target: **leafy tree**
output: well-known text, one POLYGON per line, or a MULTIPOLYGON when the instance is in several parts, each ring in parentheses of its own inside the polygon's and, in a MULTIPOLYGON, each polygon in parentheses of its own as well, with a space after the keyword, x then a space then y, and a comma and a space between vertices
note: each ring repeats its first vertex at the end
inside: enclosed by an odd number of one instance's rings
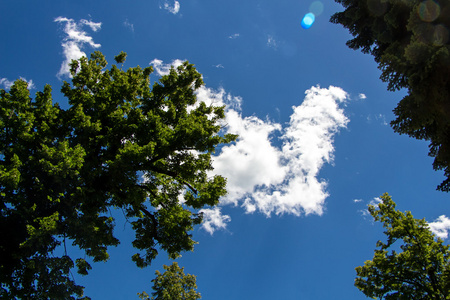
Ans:
POLYGON ((434 158, 433 166, 435 170, 444 170, 445 179, 437 188, 443 191, 450 191, 450 32, 450 0, 335 0, 344 6, 345 11, 334 14, 331 18, 331 22, 341 24, 348 29, 354 38, 348 41, 346 45, 355 50, 360 49, 364 53, 372 54, 382 73, 380 78, 388 84, 388 90, 393 91, 406 88, 409 92, 398 104, 394 111, 397 118, 390 123, 396 132, 416 138, 430 141, 429 148, 429 155, 434 158))
MULTIPOLYGON (((158 255, 158 249, 166 250, 170 258, 177 258, 182 251, 192 250, 195 243, 190 232, 203 218, 196 211, 202 207, 216 205, 220 196, 225 195, 225 179, 220 176, 208 177, 207 172, 212 169, 211 155, 217 145, 234 141, 235 135, 219 135, 221 128, 219 122, 224 116, 224 108, 211 106, 197 100, 195 92, 204 82, 192 64, 186 62, 150 86, 151 68, 134 67, 125 71, 115 65, 108 69, 106 60, 100 52, 94 52, 89 59, 84 57, 71 63, 72 85, 65 81, 60 91, 68 98, 69 108, 65 109, 52 102, 51 87, 47 86, 32 99, 25 81, 18 79, 8 92, 0 89, 0 229, 2 236, 0 243, 0 298, 49 299, 72 299, 83 296, 83 287, 76 285, 70 275, 70 270, 76 266, 79 274, 87 274, 91 267, 85 258, 89 257, 95 262, 108 260, 108 247, 120 244, 113 232, 115 222, 110 209, 122 209, 135 232, 133 246, 139 250, 132 258, 139 267, 145 267, 158 255), (71 258, 65 249, 68 242, 85 251, 86 257, 71 258)), ((126 54, 122 53, 115 58, 118 63, 124 63, 126 54)))
POLYGON ((163 265, 163 267, 166 271, 162 274, 158 271, 156 271, 156 278, 152 280, 153 284, 153 291, 151 299, 146 292, 138 293, 140 299, 169 300, 192 300, 201 299, 201 295, 195 289, 197 288, 196 281, 196 276, 184 273, 184 268, 180 268, 175 261, 171 266, 163 265))
POLYGON ((414 219, 410 211, 404 213, 395 209, 396 205, 388 194, 381 196, 382 202, 375 206, 369 206, 369 211, 375 221, 382 222, 386 230, 387 242, 378 241, 374 256, 371 261, 366 261, 364 265, 356 268, 357 276, 354 285, 368 297, 382 299, 450 299, 450 255, 449 246, 443 244, 442 240, 435 237, 424 219, 414 219), (389 254, 388 249, 393 249, 389 254), (394 249, 402 250, 398 252, 394 249))

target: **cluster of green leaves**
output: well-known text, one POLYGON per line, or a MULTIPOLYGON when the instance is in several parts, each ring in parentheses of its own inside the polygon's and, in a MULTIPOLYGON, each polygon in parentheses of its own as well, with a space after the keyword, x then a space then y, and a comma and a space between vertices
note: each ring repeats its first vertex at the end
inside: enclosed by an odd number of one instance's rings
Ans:
POLYGON ((450 140, 449 136, 450 128, 450 0, 335 0, 344 6, 345 11, 334 14, 331 18, 331 22, 341 24, 348 29, 354 38, 348 41, 347 45, 353 49, 360 49, 364 53, 368 53, 373 55, 382 72, 381 79, 388 84, 388 90, 394 91, 404 88, 408 89, 408 94, 398 104, 394 111, 396 118, 391 124, 396 132, 408 135, 417 139, 430 140, 429 155, 434 158, 433 166, 435 170, 444 170, 446 179, 438 186, 439 190, 450 192, 450 140))
MULTIPOLYGON (((225 180, 222 176, 207 177, 211 167, 211 155, 218 144, 232 142, 236 136, 220 134, 219 120, 224 118, 224 107, 209 106, 198 102, 195 92, 203 83, 201 77, 192 64, 186 62, 150 86, 151 67, 122 69, 115 64, 108 70, 106 60, 100 52, 94 52, 89 60, 84 57, 71 63, 72 84, 64 82, 61 92, 68 98, 69 108, 65 110, 52 101, 51 89, 48 85, 32 99, 25 81, 17 80, 9 91, 0 90, 0 230, 3 234, 0 243, 0 298, 51 299, 72 299, 83 295, 83 288, 70 279, 70 269, 76 266, 80 274, 87 274, 91 266, 84 258, 73 259, 66 254, 58 256, 55 249, 61 249, 67 241, 83 250, 95 262, 108 260, 108 247, 117 245, 120 241, 113 235, 114 221, 109 209, 116 208, 124 211, 136 234, 133 246, 139 250, 132 258, 139 267, 145 267, 156 257, 159 249, 165 250, 171 258, 177 258, 182 251, 192 250, 195 243, 189 233, 203 218, 195 211, 205 206, 214 206, 225 193, 225 180), (184 205, 179 201, 182 196, 185 200, 184 205)), ((117 63, 124 63, 126 54, 122 52, 116 59, 117 63)))
POLYGON ((409 211, 404 213, 395 209, 396 205, 388 194, 381 196, 382 202, 375 206, 369 206, 369 211, 375 221, 383 223, 388 242, 378 241, 374 256, 371 261, 366 261, 364 265, 356 268, 357 275, 355 286, 361 290, 367 297, 382 299, 450 299, 450 250, 448 245, 444 245, 442 240, 435 237, 424 219, 415 219, 409 211), (398 252, 394 249, 402 251, 398 252))
POLYGON ((163 265, 163 267, 166 271, 162 274, 158 271, 155 272, 156 278, 152 280, 153 284, 152 288, 154 291, 151 298, 146 292, 138 293, 140 299, 165 300, 192 300, 201 299, 201 295, 196 290, 197 287, 196 282, 196 276, 194 275, 184 273, 184 268, 180 268, 175 261, 171 266, 163 265))

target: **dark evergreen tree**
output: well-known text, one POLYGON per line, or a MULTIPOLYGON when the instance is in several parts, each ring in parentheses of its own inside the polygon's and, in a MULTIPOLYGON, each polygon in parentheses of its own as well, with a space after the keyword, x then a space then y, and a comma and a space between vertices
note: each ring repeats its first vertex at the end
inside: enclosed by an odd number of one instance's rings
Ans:
POLYGON ((400 101, 394 111, 396 118, 391 124, 395 131, 416 138, 430 141, 429 148, 429 155, 434 158, 433 166, 435 170, 443 170, 446 178, 437 188, 443 191, 450 191, 450 0, 335 0, 344 6, 345 11, 334 14, 331 18, 331 22, 341 24, 348 29, 354 38, 346 42, 349 47, 373 55, 382 72, 381 79, 388 84, 388 90, 394 91, 404 88, 408 89, 408 94, 400 101))

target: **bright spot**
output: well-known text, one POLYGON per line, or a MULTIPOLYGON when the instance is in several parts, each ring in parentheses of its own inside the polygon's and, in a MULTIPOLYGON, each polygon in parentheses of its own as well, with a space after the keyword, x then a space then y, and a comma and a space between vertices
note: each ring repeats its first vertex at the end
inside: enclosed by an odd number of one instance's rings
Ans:
POLYGON ((314 14, 316 16, 320 16, 318 15, 322 14, 324 7, 323 3, 320 1, 314 1, 310 6, 309 8, 310 12, 314 14))
POLYGON ((307 29, 309 29, 313 24, 315 20, 315 15, 312 13, 307 13, 302 20, 301 23, 302 28, 307 29))
POLYGON ((418 6, 418 13, 420 18, 424 21, 428 22, 432 22, 438 18, 440 14, 441 10, 439 4, 432 0, 427 0, 423 2, 418 6))

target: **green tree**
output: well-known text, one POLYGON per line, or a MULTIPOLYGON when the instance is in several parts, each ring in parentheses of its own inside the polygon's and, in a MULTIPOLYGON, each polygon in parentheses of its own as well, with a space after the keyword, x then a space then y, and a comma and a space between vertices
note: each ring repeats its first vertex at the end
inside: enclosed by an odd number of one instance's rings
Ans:
POLYGON ((430 230, 428 225, 424 219, 415 219, 409 211, 404 213, 395 209, 396 205, 388 194, 381 196, 382 202, 375 206, 369 206, 369 211, 375 221, 381 222, 386 230, 384 234, 388 237, 386 243, 379 240, 372 261, 366 261, 364 265, 356 268, 357 276, 354 285, 368 297, 382 299, 450 299, 450 253, 448 245, 443 245, 443 241, 435 236, 430 230))
POLYGON ((184 273, 184 268, 180 268, 175 261, 171 266, 163 265, 163 267, 166 271, 162 274, 158 271, 155 272, 156 278, 152 280, 153 284, 153 291, 151 299, 146 292, 138 293, 140 299, 169 300, 192 300, 201 299, 200 293, 196 292, 197 287, 196 282, 196 276, 184 273))
POLYGON ((380 79, 388 83, 388 90, 393 91, 406 88, 409 92, 398 104, 394 111, 397 118, 390 123, 396 132, 416 138, 430 141, 429 148, 429 155, 434 158, 433 166, 435 170, 444 170, 445 179, 437 188, 443 191, 450 191, 450 32, 450 0, 335 0, 344 6, 345 10, 334 14, 331 18, 331 22, 341 24, 348 29, 354 38, 348 41, 346 45, 355 50, 360 49, 364 53, 372 54, 382 73, 380 79))
MULTIPOLYGON (((134 67, 125 71, 115 65, 108 69, 106 60, 100 52, 94 52, 89 60, 84 57, 71 63, 72 85, 65 81, 60 91, 68 98, 69 108, 63 109, 52 101, 51 89, 48 85, 32 99, 25 81, 18 79, 8 92, 0 89, 0 229, 2 236, 0 243, 0 298, 49 299, 72 299, 83 296, 83 287, 76 285, 70 275, 70 270, 76 266, 79 273, 85 275, 91 267, 86 258, 95 262, 108 260, 108 247, 120 244, 113 232, 115 222, 110 209, 122 209, 135 232, 133 246, 139 250, 132 258, 139 267, 144 267, 151 263, 161 249, 167 252, 170 258, 177 258, 182 251, 192 250, 195 243, 190 232, 203 219, 197 210, 205 206, 214 206, 225 193, 225 179, 220 176, 208 177, 207 172, 212 170, 211 155, 218 144, 232 142, 236 136, 220 134, 221 127, 219 122, 224 116, 224 107, 209 106, 197 100, 195 92, 204 82, 192 64, 186 62, 150 85, 151 68, 134 67), (67 241, 85 251, 86 257, 70 257, 65 250, 67 241)), ((124 63, 126 54, 122 52, 116 59, 117 63, 124 63)))

